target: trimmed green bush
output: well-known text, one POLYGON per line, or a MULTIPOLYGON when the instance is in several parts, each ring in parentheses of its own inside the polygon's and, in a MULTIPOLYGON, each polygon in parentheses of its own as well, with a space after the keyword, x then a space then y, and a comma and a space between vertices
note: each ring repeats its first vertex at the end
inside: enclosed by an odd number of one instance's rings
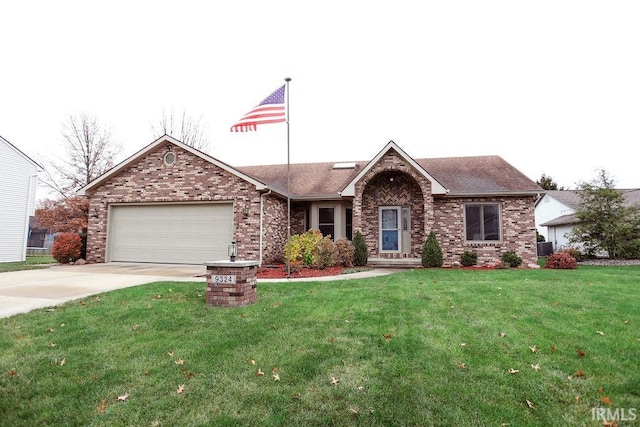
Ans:
POLYGON ((355 232, 355 234, 352 243, 354 247, 354 258, 353 262, 354 266, 366 266, 368 259, 368 249, 365 241, 363 236, 359 230, 355 232))
POLYGON ((461 261, 460 261, 462 266, 473 266, 477 264, 478 257, 476 252, 472 251, 466 251, 461 254, 461 261))
POLYGON ((313 251, 313 258, 312 267, 322 269, 333 266, 336 263, 335 258, 336 253, 335 249, 335 245, 329 236, 325 236, 319 241, 317 243, 313 251))
POLYGON ((508 251, 502 254, 502 261, 507 264, 512 268, 515 268, 521 265, 523 261, 521 257, 517 255, 514 251, 508 251))
POLYGON ((439 243, 433 230, 429 234, 423 245, 422 256, 422 266, 427 267, 442 267, 443 263, 443 254, 442 249, 439 243))

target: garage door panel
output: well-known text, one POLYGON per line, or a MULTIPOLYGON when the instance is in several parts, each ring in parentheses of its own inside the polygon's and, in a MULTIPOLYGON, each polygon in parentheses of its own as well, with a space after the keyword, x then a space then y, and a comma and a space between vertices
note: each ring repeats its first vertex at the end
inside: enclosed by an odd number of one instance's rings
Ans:
POLYGON ((212 260, 227 259, 227 247, 233 237, 233 205, 229 204, 204 204, 112 206, 109 221, 109 235, 110 261, 174 263, 201 263, 212 260))

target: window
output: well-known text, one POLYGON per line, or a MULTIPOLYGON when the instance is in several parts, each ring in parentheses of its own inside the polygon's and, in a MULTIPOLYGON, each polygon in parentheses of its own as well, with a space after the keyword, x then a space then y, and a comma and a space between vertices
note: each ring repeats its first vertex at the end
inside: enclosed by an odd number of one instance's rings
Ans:
POLYGON ((334 236, 334 208, 326 208, 320 207, 318 209, 318 213, 319 229, 323 236, 331 235, 332 240, 334 236))
POLYGON ((501 240, 500 225, 500 204, 467 204, 465 207, 465 227, 466 233, 464 238, 468 241, 497 241, 501 240))
POLYGON ((379 211, 380 215, 380 230, 381 248, 382 252, 398 252, 400 249, 400 207, 381 207, 379 211))
POLYGON ((353 234, 353 220, 352 209, 350 208, 346 208, 346 214, 345 235, 346 239, 351 240, 352 240, 353 234))

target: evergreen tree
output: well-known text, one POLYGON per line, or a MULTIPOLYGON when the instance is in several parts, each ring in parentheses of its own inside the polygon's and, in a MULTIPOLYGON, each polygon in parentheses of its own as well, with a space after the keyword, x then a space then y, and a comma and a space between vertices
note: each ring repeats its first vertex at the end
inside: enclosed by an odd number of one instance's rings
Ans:
POLYGON ((433 230, 429 234, 423 245, 422 258, 422 266, 427 267, 442 267, 443 263, 443 254, 442 249, 439 243, 433 230))
POLYGON ((354 260, 353 262, 355 266, 366 266, 368 259, 368 249, 364 238, 358 229, 355 233, 352 243, 355 249, 354 254, 354 260))

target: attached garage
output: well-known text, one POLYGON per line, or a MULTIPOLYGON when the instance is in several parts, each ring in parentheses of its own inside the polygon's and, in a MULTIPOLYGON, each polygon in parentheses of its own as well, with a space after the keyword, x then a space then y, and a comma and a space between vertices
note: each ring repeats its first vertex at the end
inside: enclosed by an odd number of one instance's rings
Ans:
POLYGON ((109 211, 107 251, 107 261, 199 264, 207 261, 227 259, 227 247, 233 239, 233 203, 192 203, 166 204, 152 203, 150 204, 111 204, 109 211))

